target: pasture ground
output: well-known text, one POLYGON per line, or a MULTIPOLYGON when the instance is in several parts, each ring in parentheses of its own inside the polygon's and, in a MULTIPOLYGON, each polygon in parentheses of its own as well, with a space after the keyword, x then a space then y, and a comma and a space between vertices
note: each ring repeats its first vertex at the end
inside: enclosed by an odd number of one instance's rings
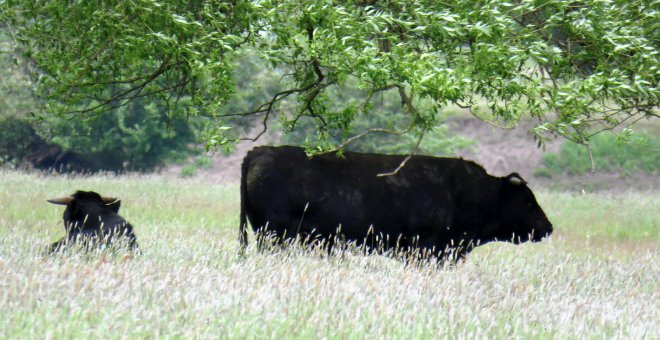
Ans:
POLYGON ((238 185, 151 175, 77 177, 73 176, 49 176, 0 171, 0 338, 132 338, 136 337, 269 338, 485 338, 660 338, 660 196, 654 191, 583 194, 537 190, 537 198, 555 226, 556 233, 545 242, 516 246, 500 242, 480 247, 455 268, 435 268, 430 265, 411 266, 384 256, 363 256, 351 253, 329 257, 293 249, 271 253, 257 253, 252 245, 245 258, 238 258, 238 185), (61 219, 63 207, 48 204, 45 199, 72 193, 78 189, 122 196, 121 214, 134 225, 142 253, 139 257, 119 250, 84 255, 73 253, 45 257, 44 248, 64 234, 61 219))

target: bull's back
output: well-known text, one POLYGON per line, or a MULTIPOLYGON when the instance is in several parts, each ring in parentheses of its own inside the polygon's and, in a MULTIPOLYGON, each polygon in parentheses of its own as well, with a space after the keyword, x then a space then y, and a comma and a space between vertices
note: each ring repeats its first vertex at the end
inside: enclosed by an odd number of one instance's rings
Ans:
POLYGON ((446 192, 435 192, 439 183, 447 179, 436 170, 450 167, 449 163, 444 166, 435 163, 444 161, 438 158, 415 158, 395 176, 377 176, 396 169, 405 157, 347 152, 341 157, 330 153, 309 158, 301 147, 260 147, 249 152, 245 159, 243 183, 246 187, 244 203, 253 228, 263 227, 267 223, 286 224, 283 228, 293 225, 331 232, 342 224, 343 231, 358 237, 365 234, 370 227, 391 234, 403 233, 409 227, 428 226, 436 209, 434 205, 445 199, 446 192))
POLYGON ((351 153, 347 153, 339 157, 334 153, 308 157, 302 148, 287 146, 280 147, 258 147, 249 152, 245 159, 244 180, 249 196, 264 195, 292 200, 302 200, 306 202, 321 201, 329 195, 337 195, 351 191, 360 191, 362 195, 382 196, 394 184, 404 181, 411 181, 402 179, 405 175, 394 177, 389 176, 381 177, 377 174, 390 171, 397 167, 404 158, 400 156, 393 156, 351 153))

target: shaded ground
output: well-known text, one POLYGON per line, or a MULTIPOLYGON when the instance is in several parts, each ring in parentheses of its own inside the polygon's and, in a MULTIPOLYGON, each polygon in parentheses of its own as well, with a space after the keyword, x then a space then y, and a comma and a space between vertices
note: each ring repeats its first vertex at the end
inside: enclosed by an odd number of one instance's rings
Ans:
MULTIPOLYGON (((471 118, 458 117, 449 121, 451 131, 476 141, 471 147, 459 152, 456 156, 476 161, 480 164, 491 174, 498 176, 504 176, 512 172, 517 172, 530 183, 530 187, 541 187, 560 190, 577 191, 587 191, 608 190, 623 191, 631 189, 654 191, 660 189, 660 176, 646 173, 625 176, 615 173, 598 173, 579 176, 567 176, 552 178, 534 176, 534 170, 541 166, 544 152, 556 152, 560 149, 563 139, 557 139, 545 144, 545 150, 538 147, 528 131, 534 126, 532 121, 522 122, 518 128, 509 130, 501 129, 471 118)), ((216 182, 237 182, 240 178, 240 166, 243 158, 248 151, 259 145, 279 145, 279 136, 275 134, 266 134, 256 142, 245 141, 238 144, 234 153, 230 155, 217 154, 209 154, 212 159, 212 166, 206 169, 200 168, 195 176, 201 179, 216 182)), ((163 174, 177 176, 181 174, 182 166, 178 165, 161 170, 163 174)))

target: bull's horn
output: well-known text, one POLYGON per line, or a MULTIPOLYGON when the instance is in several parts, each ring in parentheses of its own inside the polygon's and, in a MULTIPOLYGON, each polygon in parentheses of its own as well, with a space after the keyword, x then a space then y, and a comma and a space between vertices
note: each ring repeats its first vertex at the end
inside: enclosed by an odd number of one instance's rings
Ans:
POLYGON ((47 201, 53 204, 64 205, 66 205, 70 203, 74 198, 75 197, 69 196, 65 196, 63 197, 52 199, 48 199, 47 201))
POLYGON ((515 176, 513 176, 509 178, 509 182, 514 185, 521 185, 526 183, 522 178, 515 176))
POLYGON ((112 203, 118 200, 118 199, 119 198, 115 197, 102 196, 102 198, 103 202, 107 204, 112 203))

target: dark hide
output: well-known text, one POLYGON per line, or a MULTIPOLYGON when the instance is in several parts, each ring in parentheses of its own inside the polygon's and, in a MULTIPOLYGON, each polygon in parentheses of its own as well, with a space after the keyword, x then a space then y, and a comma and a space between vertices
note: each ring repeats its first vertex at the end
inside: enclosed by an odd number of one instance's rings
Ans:
POLYGON ((519 243, 530 240, 537 241, 552 233, 553 228, 523 179, 514 173, 502 178, 488 175, 482 167, 473 162, 461 159, 424 156, 413 156, 397 174, 386 176, 377 175, 395 170, 406 156, 398 156, 345 152, 340 158, 334 153, 308 157, 302 148, 285 146, 281 147, 258 147, 248 153, 242 164, 241 193, 240 239, 243 250, 247 245, 247 219, 259 237, 273 238, 278 242, 296 239, 324 241, 331 250, 335 240, 340 239, 362 245, 369 251, 381 251, 390 250, 429 255, 441 259, 450 256, 455 259, 464 256, 476 246, 493 241, 508 241, 519 243))
POLYGON ((47 201, 56 204, 66 205, 63 217, 66 233, 65 237, 51 245, 50 252, 55 252, 75 243, 83 243, 85 248, 103 245, 107 246, 119 237, 124 238, 130 249, 137 249, 137 244, 132 225, 118 215, 121 201, 114 198, 103 197, 94 192, 77 191, 73 195, 47 201))

